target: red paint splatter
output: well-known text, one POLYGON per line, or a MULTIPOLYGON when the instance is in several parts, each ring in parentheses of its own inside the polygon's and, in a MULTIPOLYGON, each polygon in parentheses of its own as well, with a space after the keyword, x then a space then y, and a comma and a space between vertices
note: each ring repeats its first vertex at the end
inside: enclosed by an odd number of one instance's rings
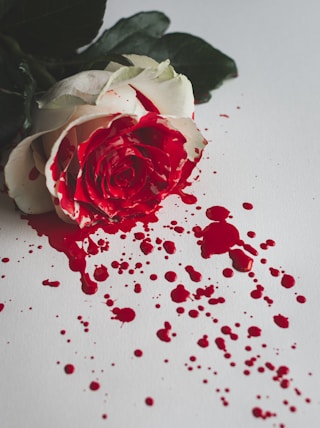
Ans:
POLYGON ((276 325, 277 325, 281 328, 283 328, 285 329, 289 327, 289 319, 286 317, 280 314, 273 316, 273 319, 276 325))
POLYGON ((205 348, 207 348, 209 346, 209 342, 208 337, 207 335, 203 335, 203 337, 198 340, 197 343, 200 347, 205 348))
POLYGON ((95 391, 99 390, 100 388, 100 383, 96 381, 92 381, 89 385, 90 390, 95 391))
POLYGON ((234 250, 229 250, 229 255, 232 260, 232 265, 235 270, 242 272, 248 272, 252 269, 253 263, 253 259, 247 255, 240 249, 232 249, 234 250))
POLYGON ((170 342, 171 340, 170 334, 171 328, 172 328, 170 323, 167 321, 165 322, 164 323, 164 328, 158 330, 156 334, 159 339, 164 342, 170 342))
POLYGON ((109 277, 109 273, 107 267, 101 264, 100 266, 96 266, 93 275, 95 280, 99 282, 103 282, 104 281, 109 277))
POLYGON ((282 277, 281 281, 281 285, 285 288, 292 288, 295 284, 295 279, 292 275, 286 274, 285 273, 282 277))
POLYGON ((127 323, 131 322, 135 319, 136 315, 135 311, 131 308, 129 307, 121 308, 115 307, 117 308, 113 308, 112 313, 116 316, 111 318, 117 320, 118 320, 123 323, 127 323))
POLYGON ((153 406, 154 404, 154 399, 151 397, 146 397, 145 402, 146 405, 149 406, 153 406))
POLYGON ((193 266, 189 265, 188 264, 185 268, 185 270, 189 275, 191 280, 195 282, 200 282, 202 278, 202 277, 201 273, 195 270, 193 266))
POLYGON ((178 303, 186 302, 190 295, 190 292, 186 289, 185 288, 183 284, 179 284, 176 288, 171 291, 170 295, 173 302, 178 303))
POLYGON ((168 254, 174 254, 176 251, 176 247, 174 242, 172 241, 166 241, 163 243, 163 247, 168 254))
POLYGON ((42 285, 46 286, 53 287, 55 288, 60 286, 60 282, 58 281, 51 281, 48 279, 42 281, 42 285))
POLYGON ((73 374, 75 370, 75 368, 73 364, 66 364, 64 367, 64 369, 65 373, 69 375, 69 374, 73 374))

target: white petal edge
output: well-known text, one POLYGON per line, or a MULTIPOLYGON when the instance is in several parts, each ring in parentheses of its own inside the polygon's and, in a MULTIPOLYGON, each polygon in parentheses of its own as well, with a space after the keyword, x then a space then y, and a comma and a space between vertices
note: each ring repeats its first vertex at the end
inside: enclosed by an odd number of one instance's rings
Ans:
POLYGON ((195 123, 192 119, 188 118, 172 117, 167 117, 167 120, 178 130, 186 137, 185 149, 187 153, 189 160, 194 162, 201 157, 203 149, 207 143, 207 141, 198 129, 195 123))
POLYGON ((32 151, 30 146, 32 142, 39 134, 37 134, 22 141, 11 153, 4 170, 6 184, 8 188, 8 193, 10 197, 14 199, 20 210, 29 214, 38 214, 51 211, 54 209, 51 197, 46 187, 45 177, 40 174, 35 180, 30 180, 29 175, 31 170, 36 166, 33 158, 32 151))
POLYGON ((104 92, 129 84, 144 94, 158 109, 160 114, 164 114, 185 117, 192 117, 194 112, 194 97, 191 83, 186 76, 176 73, 168 60, 156 65, 158 67, 149 67, 145 69, 138 67, 122 67, 115 71, 101 91, 101 93, 98 97, 96 103, 99 104, 104 92))

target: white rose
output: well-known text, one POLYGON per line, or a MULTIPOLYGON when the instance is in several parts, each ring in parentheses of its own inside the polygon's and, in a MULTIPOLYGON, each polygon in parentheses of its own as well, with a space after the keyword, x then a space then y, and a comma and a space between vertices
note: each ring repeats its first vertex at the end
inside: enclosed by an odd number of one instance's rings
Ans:
POLYGON ((5 177, 10 195, 22 211, 35 214, 55 210, 63 220, 78 223, 81 227, 99 222, 121 221, 129 217, 138 217, 156 210, 163 198, 172 193, 177 193, 187 185, 186 181, 200 157, 206 142, 193 121, 194 103, 191 83, 185 76, 177 74, 167 60, 159 64, 149 57, 130 55, 131 67, 112 63, 106 70, 94 70, 82 72, 59 82, 39 101, 34 116, 33 134, 20 142, 12 152, 5 168, 5 177))

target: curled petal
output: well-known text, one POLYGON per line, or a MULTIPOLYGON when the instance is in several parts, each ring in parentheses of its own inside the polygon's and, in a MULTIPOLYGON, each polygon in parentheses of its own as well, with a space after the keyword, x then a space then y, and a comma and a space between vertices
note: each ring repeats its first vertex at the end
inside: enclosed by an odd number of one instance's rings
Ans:
POLYGON ((46 186, 45 177, 36 169, 32 151, 30 146, 35 136, 33 136, 26 139, 22 142, 13 150, 5 167, 5 179, 8 189, 9 196, 13 198, 20 209, 25 213, 36 214, 47 212, 53 210, 53 205, 52 200, 47 190, 46 186))
POLYGON ((192 87, 191 83, 186 76, 182 75, 176 73, 168 61, 164 61, 155 67, 149 67, 144 69, 136 66, 122 67, 112 74, 105 87, 101 88, 101 93, 97 100, 98 105, 105 92, 111 89, 118 90, 116 89, 129 84, 149 99, 152 104, 156 106, 160 114, 172 115, 192 118, 194 111, 194 100, 192 87))

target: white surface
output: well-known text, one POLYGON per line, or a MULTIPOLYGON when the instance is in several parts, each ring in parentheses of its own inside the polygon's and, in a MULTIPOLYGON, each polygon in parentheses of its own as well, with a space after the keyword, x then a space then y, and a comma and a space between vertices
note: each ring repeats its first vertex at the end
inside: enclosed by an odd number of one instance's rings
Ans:
MULTIPOLYGON (((143 293, 132 293, 132 277, 113 273, 95 296, 86 296, 81 292, 78 274, 70 272, 66 257, 49 246, 45 237, 40 238, 19 216, 5 196, 1 194, 1 258, 10 257, 10 263, 0 263, 0 301, 6 304, 0 315, 1 344, 0 426, 4 428, 41 427, 49 428, 92 427, 133 428, 216 427, 254 427, 258 426, 317 427, 319 414, 319 294, 320 272, 319 264, 320 212, 319 170, 320 96, 318 43, 320 34, 318 22, 320 7, 316 0, 251 1, 185 1, 179 8, 173 1, 136 1, 124 6, 124 1, 109 0, 106 27, 110 26, 120 18, 142 10, 160 9, 169 15, 172 23, 169 31, 185 31, 200 36, 236 60, 240 76, 214 92, 210 103, 196 107, 196 122, 210 142, 200 165, 201 175, 192 188, 203 208, 213 205, 225 205, 234 217, 233 222, 244 236, 249 229, 257 233, 256 244, 272 237, 278 245, 265 253, 269 265, 282 268, 296 277, 298 283, 293 291, 278 287, 263 265, 257 262, 255 272, 276 299, 272 309, 248 296, 253 287, 246 274, 237 274, 230 280, 223 279, 221 271, 227 264, 225 257, 202 260, 193 237, 174 238, 179 249, 167 262, 163 262, 164 254, 156 251, 149 257, 151 264, 136 280, 142 284, 143 293), (155 271, 161 278, 161 269, 184 272, 179 263, 193 265, 221 288, 223 295, 229 297, 228 303, 215 309, 220 322, 217 326, 206 318, 193 320, 186 315, 178 317, 169 296, 171 285, 163 281, 151 282, 147 277, 155 271), (250 356, 260 353, 261 362, 269 361, 290 366, 293 381, 290 390, 283 390, 272 379, 272 373, 257 374, 256 368, 248 378, 243 375, 245 355, 244 347, 248 342, 256 349, 250 356), (241 322, 241 338, 229 347, 237 366, 232 369, 212 342, 208 349, 197 347, 196 340, 206 333, 211 337, 221 336, 218 329, 225 324, 233 326, 235 322, 241 322), (107 291, 120 305, 136 308, 137 320, 125 325, 110 319, 110 310, 105 306, 103 296, 107 291), (169 320, 178 336, 168 344, 159 341, 154 333, 169 320), (251 408, 257 405, 277 413, 277 417, 262 421, 251 416, 251 408), (281 312, 290 317, 291 327, 282 331, 272 323, 272 314, 281 312), (261 338, 247 340, 244 333, 247 325, 259 325, 264 330, 261 338), (55 289, 40 285, 45 278, 61 281, 60 287, 55 289), (99 378, 102 388, 94 393, 87 387, 94 378, 99 378), (185 365, 192 354, 198 356, 193 371, 189 373, 185 365), (62 367, 69 362, 75 364, 76 373, 66 376, 62 367), (298 305, 293 297, 296 291, 308 298, 306 305, 298 305), (87 334, 76 317, 80 314, 91 323, 87 334), (292 414, 282 402, 286 398, 298 411, 292 414), (155 405, 149 408, 143 403, 146 396, 154 397, 155 405), (241 207, 244 201, 253 202, 254 210, 246 211, 241 207), (133 356, 133 351, 140 347, 145 354, 139 359, 133 356), (228 398, 229 406, 222 406, 220 396, 228 398), (302 391, 302 398, 293 391, 295 387, 302 391), (311 397, 312 404, 304 404, 305 397, 311 397), (157 311, 153 306, 158 302, 162 305, 157 311), (60 333, 61 328, 68 332, 64 337, 60 333), (291 350, 292 343, 297 343, 297 349, 291 350), (104 413, 108 414, 108 420, 101 419, 104 413)), ((185 221, 185 217, 196 210, 173 198, 168 198, 150 235, 173 238, 172 232, 162 227, 174 219, 190 229, 197 221, 207 224, 203 211, 185 221)), ((117 236, 111 236, 111 251, 103 256, 105 264, 121 259, 122 250, 135 261, 144 260, 129 235, 125 242, 117 236)), ((184 276, 182 282, 190 289, 198 287, 184 276)), ((102 256, 92 262, 100 264, 102 256)))

